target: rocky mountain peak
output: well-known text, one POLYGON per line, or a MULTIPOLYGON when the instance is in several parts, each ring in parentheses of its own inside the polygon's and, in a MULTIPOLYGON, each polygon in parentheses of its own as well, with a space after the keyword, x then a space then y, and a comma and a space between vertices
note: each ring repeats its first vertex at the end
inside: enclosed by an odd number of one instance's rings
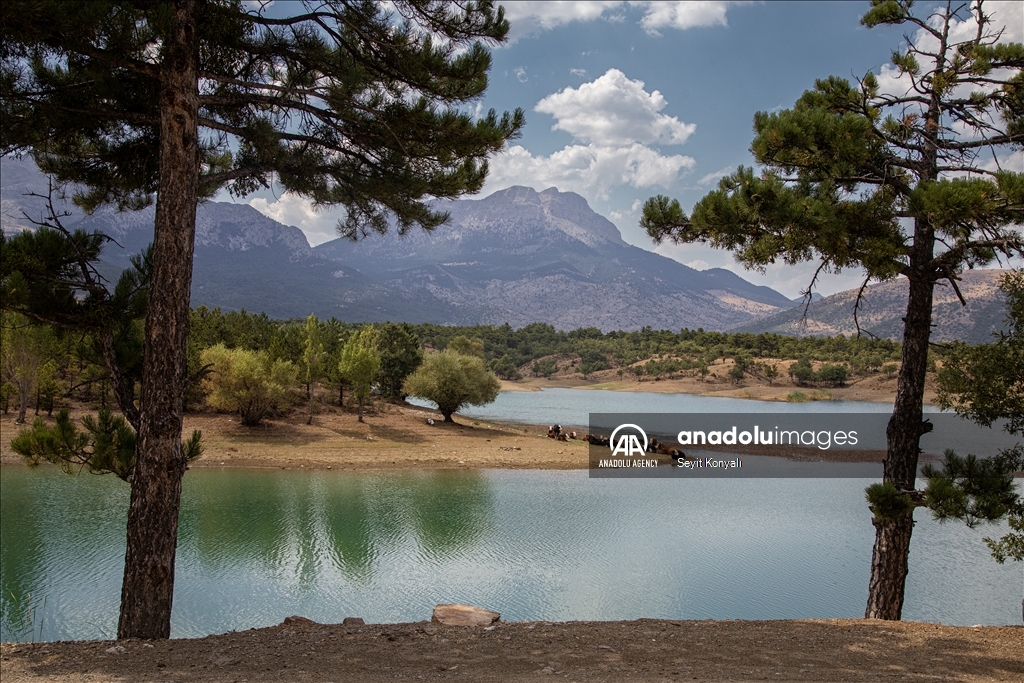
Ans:
POLYGON ((605 242, 617 245, 625 245, 618 228, 606 218, 593 211, 584 197, 573 192, 562 192, 553 186, 539 193, 531 187, 515 186, 496 192, 481 200, 465 200, 445 203, 442 208, 453 212, 454 221, 466 226, 473 225, 493 225, 496 221, 514 219, 523 224, 541 225, 561 232, 590 246, 605 242))

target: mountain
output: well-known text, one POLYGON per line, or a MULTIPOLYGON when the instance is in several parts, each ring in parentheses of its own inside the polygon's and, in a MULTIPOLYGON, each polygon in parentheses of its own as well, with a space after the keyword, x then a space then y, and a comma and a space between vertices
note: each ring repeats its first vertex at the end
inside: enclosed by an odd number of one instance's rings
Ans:
MULTIPOLYGON (((932 340, 938 342, 960 340, 976 343, 991 342, 993 333, 1005 329, 1004 317, 1007 313, 1005 295, 998 288, 998 281, 1005 270, 974 270, 964 272, 958 285, 968 305, 963 306, 948 282, 939 282, 934 291, 934 303, 932 340)), ((853 308, 858 290, 854 289, 825 297, 812 303, 803 320, 803 306, 737 326, 731 331, 774 332, 790 335, 817 335, 856 334, 853 316, 853 308)), ((858 315, 861 329, 877 336, 900 340, 902 336, 908 291, 907 281, 902 278, 893 281, 875 284, 867 288, 858 315)))
MULTIPOLYGON (((480 200, 440 201, 437 207, 451 213, 451 222, 431 233, 415 230, 406 235, 371 236, 357 243, 339 239, 312 249, 300 229, 282 225, 244 204, 205 202, 198 208, 192 298, 193 305, 262 311, 275 318, 305 317, 309 313, 351 321, 401 321, 449 324, 508 323, 518 327, 533 322, 547 322, 562 330, 593 326, 606 330, 619 329, 701 327, 718 330, 791 307, 794 303, 770 288, 756 286, 725 270, 697 271, 670 259, 626 244, 614 224, 593 211, 581 196, 552 189, 540 192, 517 186, 480 200)), ((66 226, 101 231, 116 240, 105 248, 103 272, 112 280, 152 240, 153 208, 127 214, 105 207, 85 217, 73 208, 66 226)), ((45 193, 46 181, 31 162, 0 159, 0 198, 3 202, 3 227, 6 233, 25 227, 19 213, 39 216, 42 201, 25 195, 26 190, 45 193)))
POLYGON ((317 246, 314 251, 340 264, 369 273, 396 292, 428 292, 480 323, 523 325, 533 322, 547 322, 562 330, 593 326, 603 330, 637 329, 647 324, 658 329, 697 328, 719 329, 793 306, 791 301, 771 288, 755 286, 723 268, 699 272, 669 258, 626 244, 613 223, 593 211, 580 195, 551 188, 539 193, 526 187, 511 187, 480 200, 437 202, 436 207, 450 213, 450 223, 431 233, 416 230, 406 235, 373 235, 357 242, 340 239, 317 246))

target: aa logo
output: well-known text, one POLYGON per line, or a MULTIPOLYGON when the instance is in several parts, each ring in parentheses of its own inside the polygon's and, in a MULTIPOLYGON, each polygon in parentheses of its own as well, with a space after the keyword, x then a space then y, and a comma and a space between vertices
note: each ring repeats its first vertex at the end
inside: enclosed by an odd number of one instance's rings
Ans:
POLYGON ((612 433, 608 443, 613 455, 621 455, 627 457, 642 456, 646 454, 648 443, 647 437, 643 429, 633 424, 625 424, 618 426, 612 433))

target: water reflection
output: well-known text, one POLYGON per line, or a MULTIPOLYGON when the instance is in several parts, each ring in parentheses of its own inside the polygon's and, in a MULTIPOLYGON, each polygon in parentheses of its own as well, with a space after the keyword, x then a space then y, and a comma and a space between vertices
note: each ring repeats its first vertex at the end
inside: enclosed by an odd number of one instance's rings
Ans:
MULTIPOLYGON (((331 624, 347 616, 362 616, 372 623, 426 619, 435 603, 458 601, 498 609, 505 619, 745 618, 749 619, 854 617, 862 614, 873 534, 860 480, 590 480, 584 472, 455 471, 376 473, 198 470, 185 477, 172 626, 173 637, 190 637, 273 624, 293 613, 331 624)), ((18 599, 29 593, 37 607, 42 640, 111 637, 117 622, 128 488, 114 479, 90 476, 71 478, 49 469, 0 468, 0 577, 1 639, 26 637, 17 621, 18 599)), ((991 561, 980 538, 1000 531, 938 524, 919 511, 911 551, 905 618, 950 623, 1019 623, 1020 568, 991 561)))
POLYGON ((182 515, 183 537, 193 542, 198 560, 213 573, 241 565, 266 570, 280 570, 294 562, 300 587, 311 588, 319 571, 320 562, 327 559, 349 580, 371 580, 375 558, 390 554, 407 539, 412 539, 425 557, 438 562, 471 548, 491 526, 492 496, 487 478, 479 471, 434 471, 350 477, 319 473, 208 472, 187 478, 182 515))

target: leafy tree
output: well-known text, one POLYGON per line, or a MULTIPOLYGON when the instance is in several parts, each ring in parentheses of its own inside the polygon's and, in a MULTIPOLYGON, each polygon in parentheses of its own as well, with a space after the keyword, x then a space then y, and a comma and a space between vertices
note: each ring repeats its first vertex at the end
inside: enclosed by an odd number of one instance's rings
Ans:
POLYGON ((304 329, 305 335, 305 344, 303 352, 301 368, 307 388, 308 398, 308 415, 307 424, 312 424, 314 407, 315 391, 315 385, 319 381, 323 368, 325 353, 319 321, 315 315, 311 314, 306 320, 304 329))
MULTIPOLYGON (((640 223, 656 241, 701 242, 732 250, 747 267, 762 268, 781 259, 788 264, 817 259, 824 270, 863 268, 867 281, 906 277, 909 287, 896 400, 888 427, 884 479, 898 491, 913 491, 917 470, 919 438, 932 426, 921 416, 935 282, 946 279, 957 292, 957 272, 1024 251, 1024 238, 1010 226, 1024 220, 1024 173, 988 168, 982 154, 1002 154, 1024 142, 1024 45, 1001 42, 985 3, 948 4, 925 17, 913 14, 910 0, 874 0, 861 22, 866 26, 903 25, 917 32, 891 57, 898 83, 885 89, 873 72, 853 84, 837 76, 820 80, 787 111, 755 114, 752 149, 761 171, 741 167, 685 214, 677 201, 660 196, 647 200, 640 223), (968 36, 963 26, 976 26, 968 36)), ((913 521, 912 509, 875 518, 876 540, 872 558, 866 617, 900 619, 913 521)))
POLYGON ((351 335, 342 350, 339 366, 339 371, 351 388, 358 401, 358 421, 363 423, 364 407, 365 399, 369 396, 373 381, 377 376, 381 364, 380 357, 374 345, 374 331, 371 327, 360 333, 351 335))
MULTIPOLYGON (((1008 313, 1008 331, 1000 332, 993 344, 974 346, 956 342, 947 353, 938 376, 939 387, 938 404, 986 426, 1005 419, 1004 429, 1012 434, 1024 435, 1024 271, 1018 270, 1005 275, 999 286, 1007 293, 1008 313)), ((932 496, 941 506, 928 504, 938 514, 971 522, 973 518, 990 520, 1008 516, 1011 531, 999 540, 985 539, 1000 564, 1007 558, 1024 561, 1024 501, 1015 497, 1012 474, 1024 467, 1024 449, 1019 446, 1003 453, 984 465, 964 459, 948 462, 944 472, 935 472, 937 484, 945 496, 932 496)))
POLYGON ((423 353, 419 339, 412 330, 411 326, 405 323, 399 324, 387 323, 375 326, 375 347, 380 358, 380 366, 376 379, 382 395, 388 398, 404 400, 405 396, 402 389, 404 381, 423 362, 423 353))
POLYGON ((532 370, 536 376, 550 377, 557 369, 554 359, 546 358, 547 359, 535 360, 532 365, 532 370))
POLYGON ((462 354, 446 348, 443 352, 428 355, 419 369, 406 380, 404 390, 409 395, 417 396, 436 403, 446 422, 453 422, 452 415, 465 405, 483 405, 493 402, 499 394, 500 384, 496 377, 486 369, 481 358, 462 354))
POLYGON ((250 351, 246 349, 227 349, 222 343, 202 351, 201 357, 203 364, 210 366, 210 372, 204 379, 204 387, 209 393, 207 400, 209 405, 216 409, 239 413, 242 425, 257 426, 267 414, 287 404, 290 390, 296 380, 297 370, 290 361, 272 359, 266 351, 250 351))
POLYGON ((19 398, 18 415, 14 423, 24 424, 30 396, 37 386, 40 370, 44 363, 49 330, 29 323, 24 317, 13 313, 7 313, 0 320, 0 355, 2 363, 3 380, 15 387, 19 398))
POLYGON ((478 338, 470 338, 460 335, 451 339, 445 348, 460 354, 478 357, 482 359, 485 358, 483 341, 478 338))
POLYGON ((75 201, 87 211, 107 202, 132 210, 156 200, 152 275, 139 406, 118 404, 138 430, 118 637, 163 638, 169 637, 181 480, 186 464, 180 448, 182 406, 188 383, 189 301, 197 201, 224 188, 240 196, 275 180, 287 190, 312 198, 317 204, 343 204, 347 217, 339 230, 349 236, 388 230, 390 215, 401 233, 417 225, 430 229, 443 223, 448 215, 430 209, 424 198, 453 198, 480 190, 487 174, 486 158, 519 133, 523 112, 474 118, 467 110, 485 91, 491 57, 481 41, 502 41, 509 25, 489 0, 456 5, 434 0, 400 0, 386 5, 345 0, 308 1, 292 16, 269 16, 283 5, 232 0, 172 0, 69 3, 58 0, 13 0, 0 4, 0 106, 4 123, 0 131, 0 154, 30 153, 43 171, 82 188, 75 201))
POLYGON ((510 380, 520 380, 521 376, 516 366, 507 353, 499 359, 492 361, 490 369, 501 379, 510 380))

